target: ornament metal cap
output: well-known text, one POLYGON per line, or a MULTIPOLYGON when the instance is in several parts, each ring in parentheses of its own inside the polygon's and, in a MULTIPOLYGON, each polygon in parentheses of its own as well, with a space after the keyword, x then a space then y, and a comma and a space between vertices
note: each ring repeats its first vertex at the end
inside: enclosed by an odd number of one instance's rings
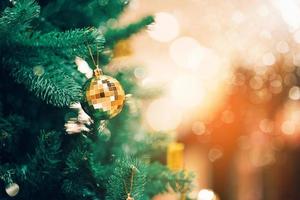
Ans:
POLYGON ((130 196, 132 195, 129 193, 127 195, 127 199, 125 200, 134 200, 134 198, 130 196))
POLYGON ((94 75, 97 79, 100 78, 101 75, 103 75, 103 71, 100 69, 98 65, 96 65, 96 69, 94 69, 93 73, 94 71, 94 75))

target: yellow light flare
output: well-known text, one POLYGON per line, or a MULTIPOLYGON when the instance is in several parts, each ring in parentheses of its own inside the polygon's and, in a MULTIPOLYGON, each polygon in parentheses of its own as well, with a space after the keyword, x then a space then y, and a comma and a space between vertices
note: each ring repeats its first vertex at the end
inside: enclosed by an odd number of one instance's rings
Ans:
POLYGON ((169 169, 176 172, 177 171, 183 170, 184 166, 184 145, 183 143, 173 142, 168 145, 167 152, 167 165, 169 169))

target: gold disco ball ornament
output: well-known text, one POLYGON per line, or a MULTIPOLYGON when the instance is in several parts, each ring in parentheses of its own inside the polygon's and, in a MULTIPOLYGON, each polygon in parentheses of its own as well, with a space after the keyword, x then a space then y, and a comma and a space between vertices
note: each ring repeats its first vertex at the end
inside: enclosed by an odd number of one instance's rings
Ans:
POLYGON ((123 107, 125 100, 125 93, 120 83, 115 79, 109 76, 103 75, 102 71, 97 67, 94 71, 94 76, 85 83, 84 88, 84 98, 82 104, 83 110, 93 118, 97 120, 103 120, 110 119, 120 113, 123 107))

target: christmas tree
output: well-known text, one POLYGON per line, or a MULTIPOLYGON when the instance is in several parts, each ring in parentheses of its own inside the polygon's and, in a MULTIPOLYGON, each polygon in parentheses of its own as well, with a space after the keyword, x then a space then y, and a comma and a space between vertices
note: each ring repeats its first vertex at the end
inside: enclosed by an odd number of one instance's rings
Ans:
POLYGON ((133 75, 133 69, 111 69, 109 64, 113 59, 113 50, 117 43, 140 31, 153 22, 153 18, 148 16, 136 22, 123 27, 114 26, 115 22, 128 5, 128 0, 57 0, 53 1, 13 0, 1 0, 0 5, 1 12, 0 23, 0 50, 1 54, 0 107, 0 200, 12 199, 33 200, 37 199, 48 200, 94 199, 92 200, 150 199, 157 194, 167 192, 170 188, 184 196, 190 188, 191 177, 182 170, 171 170, 165 166, 163 156, 170 141, 166 134, 151 133, 141 126, 141 115, 135 103, 141 101, 147 92, 140 92, 133 75), (126 94, 132 94, 131 103, 125 104, 123 110, 118 116, 103 123, 100 118, 94 117, 93 113, 88 113, 91 118, 87 118, 79 105, 83 102, 86 90, 83 88, 88 78, 78 70, 75 60, 79 62, 86 61, 92 69, 99 63, 103 72, 119 81, 126 94))

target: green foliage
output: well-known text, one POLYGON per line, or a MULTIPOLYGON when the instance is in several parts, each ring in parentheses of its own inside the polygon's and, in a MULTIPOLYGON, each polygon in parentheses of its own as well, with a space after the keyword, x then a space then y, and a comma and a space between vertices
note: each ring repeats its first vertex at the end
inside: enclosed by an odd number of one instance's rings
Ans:
MULTIPOLYGON (((129 38, 133 34, 138 32, 154 21, 152 16, 146 17, 134 23, 121 27, 113 27, 111 23, 118 18, 128 4, 128 0, 56 0, 52 1, 16 0, 14 4, 7 0, 2 0, 0 4, 1 13, 0 22, 0 53, 1 57, 0 74, 0 187, 4 188, 8 182, 15 182, 20 185, 20 193, 13 199, 20 200, 42 199, 47 200, 76 200, 80 199, 105 200, 126 199, 129 190, 134 200, 148 200, 156 194, 166 192, 171 188, 177 192, 189 189, 191 178, 183 172, 176 173, 169 170, 162 164, 154 161, 159 160, 163 163, 166 146, 170 140, 165 134, 155 133, 149 133, 142 127, 139 106, 143 98, 149 98, 153 95, 138 87, 132 70, 118 70, 112 73, 109 67, 104 68, 105 73, 112 75, 120 81, 127 93, 133 94, 135 100, 127 104, 121 114, 110 121, 107 128, 99 131, 94 128, 101 122, 96 121, 91 124, 84 124, 89 130, 81 130, 80 134, 67 135, 63 124, 74 115, 74 111, 69 108, 71 104, 80 102, 82 97, 82 86, 86 80, 85 76, 78 71, 74 61, 76 56, 86 59, 91 65, 91 60, 86 46, 90 46, 93 55, 99 54, 101 62, 107 64, 111 59, 111 53, 116 43, 120 40, 129 38)), ((0 199, 5 200, 9 199, 4 190, 0 190, 0 199)), ((86 123, 78 120, 75 125, 86 123)))
MULTIPOLYGON (((15 142, 16 144, 18 137, 14 137, 14 134, 18 134, 23 131, 24 131, 24 129, 28 127, 28 123, 26 123, 24 118, 22 116, 16 115, 10 115, 5 118, 0 117, 0 136, 1 144, 0 146, 1 152, 8 154, 15 154, 17 153, 13 151, 16 149, 12 148, 15 142)), ((2 155, 1 158, 4 159, 4 155, 2 155)))
MULTIPOLYGON (((70 151, 66 158, 66 163, 63 173, 65 174, 62 187, 63 193, 71 199, 100 199, 96 191, 97 184, 94 179, 92 172, 93 168, 90 168, 90 164, 92 157, 95 154, 90 153, 90 146, 92 145, 92 141, 87 138, 84 141, 82 137, 78 138, 78 136, 74 142, 70 146, 74 149, 70 149, 70 151), (76 144, 76 146, 73 145, 76 144)), ((97 169, 100 170, 99 166, 96 166, 97 169)))
POLYGON ((40 7, 33 1, 21 0, 12 8, 7 8, 3 11, 2 16, 0 19, 0 33, 1 43, 4 42, 10 37, 15 37, 17 33, 18 33, 27 29, 30 27, 30 23, 34 18, 38 17, 40 11, 40 7))
POLYGON ((146 191, 145 192, 147 195, 151 197, 157 194, 161 193, 168 192, 169 188, 170 188, 175 192, 181 192, 179 193, 187 192, 191 189, 192 177, 194 176, 191 174, 187 174, 186 172, 182 171, 178 172, 174 172, 170 171, 167 167, 155 162, 147 168, 147 183, 145 187, 146 191))
POLYGON ((90 26, 105 26, 110 21, 118 18, 123 11, 127 6, 129 2, 128 0, 73 0, 59 0, 55 1, 52 1, 46 4, 42 10, 42 16, 45 21, 49 22, 57 28, 63 30, 71 28, 80 28, 90 26))
POLYGON ((126 39, 129 37, 134 33, 137 33, 147 25, 148 25, 154 22, 154 18, 152 16, 148 16, 144 18, 137 22, 121 28, 115 28, 111 29, 110 27, 107 31, 106 30, 105 37, 107 41, 107 45, 112 46, 110 45, 114 45, 117 41, 124 39, 126 39))
POLYGON ((75 82, 72 78, 61 69, 54 66, 48 65, 46 69, 44 69, 43 65, 40 65, 41 70, 46 70, 42 74, 37 76, 35 72, 31 67, 23 66, 14 67, 10 74, 14 77, 18 83, 22 83, 23 84, 38 97, 42 98, 48 103, 58 106, 65 106, 80 101, 81 97, 81 88, 79 84, 75 82))
POLYGON ((130 158, 122 157, 117 159, 113 167, 113 172, 108 181, 107 189, 107 193, 106 200, 113 200, 126 199, 128 192, 135 199, 141 199, 144 195, 144 188, 145 180, 144 171, 145 166, 141 163, 136 160, 130 158))
POLYGON ((74 60, 76 56, 86 57, 87 53, 87 45, 91 46, 91 49, 101 51, 104 47, 104 38, 100 32, 95 29, 78 29, 61 32, 54 31, 46 33, 42 33, 39 31, 32 32, 29 28, 29 22, 39 15, 39 6, 32 0, 23 0, 17 2, 13 8, 8 8, 3 12, 3 16, 0 20, 0 28, 5 40, 0 51, 2 55, 2 67, 6 68, 18 83, 22 83, 37 96, 49 103, 58 106, 67 106, 81 100, 82 92, 81 93, 82 83, 77 83, 72 76, 76 76, 79 72, 76 69, 75 63, 69 63, 70 59, 74 60))
POLYGON ((171 142, 171 138, 169 137, 164 133, 157 132, 153 133, 148 133, 145 131, 144 137, 141 141, 139 140, 136 141, 136 151, 135 155, 142 158, 151 158, 151 160, 155 160, 161 157, 162 153, 164 155, 166 155, 166 146, 171 142))
POLYGON ((39 32, 35 33, 28 33, 31 34, 20 39, 20 43, 22 43, 22 45, 35 47, 36 48, 49 48, 55 51, 59 48, 60 51, 69 51, 67 55, 73 54, 74 55, 80 55, 84 56, 86 53, 86 49, 85 45, 93 46, 95 42, 98 46, 98 51, 101 51, 103 49, 105 40, 99 31, 89 28, 84 29, 79 29, 71 30, 63 32, 57 32, 55 31, 43 34, 39 32), (84 49, 80 49, 83 45, 84 49))
MULTIPOLYGON (((27 165, 27 169, 28 173, 26 175, 26 180, 33 183, 37 186, 43 185, 43 181, 51 179, 56 179, 60 176, 52 176, 50 172, 55 173, 55 171, 59 174, 58 167, 61 161, 61 142, 60 133, 55 131, 49 132, 42 131, 38 139, 35 149, 35 153, 28 158, 29 162, 27 165)), ((49 187, 53 187, 50 184, 49 187)), ((39 190, 42 188, 38 188, 39 190)))
MULTIPOLYGON (((44 182, 59 182, 61 177, 59 176, 53 176, 53 174, 60 173, 59 168, 61 161, 61 142, 60 133, 55 131, 49 132, 42 131, 36 142, 33 154, 29 156, 22 157, 14 157, 14 162, 6 163, 1 165, 0 170, 2 179, 6 184, 11 181, 16 181, 21 186, 23 190, 28 191, 22 193, 17 197, 20 199, 31 199, 32 196, 36 196, 43 199, 47 198, 47 194, 51 196, 51 190, 57 190, 57 185, 45 185, 44 182)), ((16 136, 14 135, 11 137, 16 138, 16 136)))

